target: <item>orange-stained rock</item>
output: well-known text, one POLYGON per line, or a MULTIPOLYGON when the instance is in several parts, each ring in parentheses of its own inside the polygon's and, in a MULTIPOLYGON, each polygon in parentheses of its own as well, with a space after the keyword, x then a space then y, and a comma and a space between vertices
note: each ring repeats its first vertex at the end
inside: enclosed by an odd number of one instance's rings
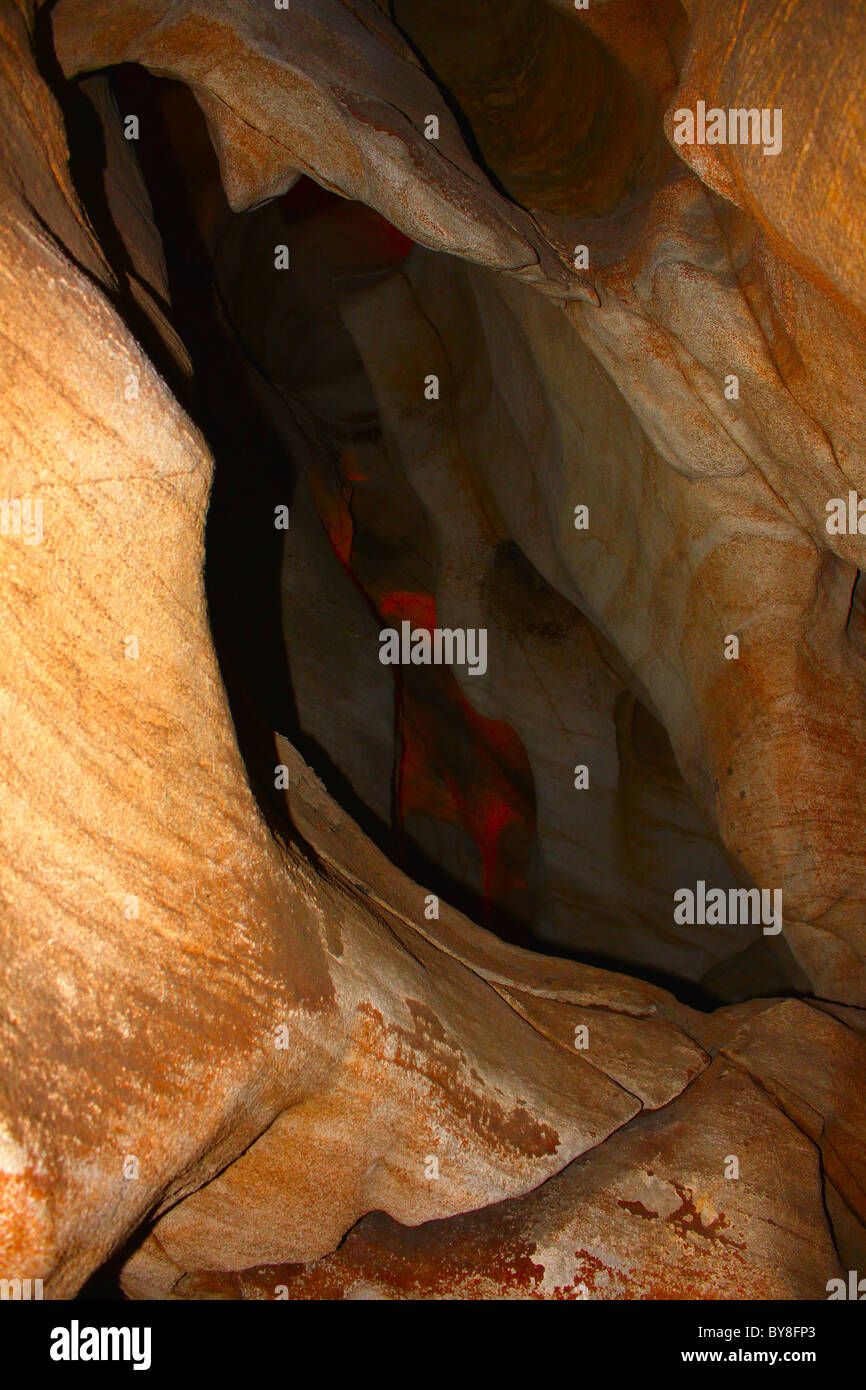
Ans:
POLYGON ((481 4, 297 0, 285 11, 251 0, 60 0, 51 8, 0 0, 0 1275, 43 1279, 48 1296, 66 1298, 137 1233, 121 1278, 129 1297, 825 1298, 828 1280, 866 1258, 866 1175, 861 1157, 866 1069, 866 613, 864 536, 827 531, 827 502, 866 492, 866 353, 858 7, 612 0, 581 16, 562 0, 481 4), (263 420, 303 537, 273 574, 290 681, 253 712, 245 666, 261 614, 235 612, 249 644, 227 653, 213 573, 227 552, 241 570, 265 539, 240 532, 260 463, 251 420, 263 420), (377 629, 403 617, 488 632, 488 671, 382 670, 377 629), (770 939, 755 922, 707 929, 673 921, 673 892, 701 878, 783 894, 783 933, 770 939), (782 109, 783 148, 677 145, 675 112, 700 101, 782 109), (653 983, 507 943, 509 932, 748 1002, 702 1015, 653 983), (154 127, 127 141, 116 64, 146 68, 154 127), (414 851, 477 901, 488 932, 387 856, 414 851), (236 516, 212 487, 234 469, 236 516), (576 804, 572 768, 586 762, 592 791, 576 804), (294 260, 287 281, 273 259, 284 238, 294 260), (328 766, 321 781, 287 733, 328 766), (337 803, 348 786, 365 829, 337 803))
POLYGON ((629 1299, 826 1299, 827 1280, 838 1277, 841 1268, 823 1210, 820 1166, 813 1146, 744 1072, 719 1059, 685 1094, 666 1109, 638 1120, 528 1196, 463 1216, 408 1229, 377 1213, 354 1227, 338 1250, 315 1264, 248 1268, 228 1276, 209 1270, 190 1272, 175 1285, 173 1296, 263 1299, 629 1299), (739 1177, 724 1176, 732 1156, 739 1160, 739 1177))
MULTIPOLYGON (((2 486, 7 495, 43 504, 41 543, 4 535, 0 555, 6 599, 2 612, 3 990, 2 1261, 13 1277, 42 1277, 51 1295, 66 1296, 140 1223, 194 1190, 300 1106, 327 1146, 341 1149, 341 1176, 328 1175, 326 1202, 288 1235, 292 1254, 319 1255, 369 1204, 391 1206, 403 1219, 424 1220, 530 1187, 636 1113, 640 1102, 581 1058, 546 1041, 482 979, 486 934, 459 955, 416 936, 423 896, 416 888, 409 920, 389 926, 389 913, 323 873, 301 846, 281 847, 267 828, 249 788, 212 647, 202 586, 203 534, 211 461, 203 440, 105 293, 125 304, 68 181, 58 111, 31 63, 26 25, 8 2, 3 8, 4 86, 11 136, 4 148, 2 207, 2 486), (425 1156, 435 1145, 447 1160, 449 1182, 435 1188, 422 1179, 425 1156), (377 1102, 361 1128, 340 1122, 364 1107, 364 1096, 377 1102)), ((300 1138, 299 1161, 316 1178, 318 1158, 300 1138)), ((574 969, 582 991, 594 998, 596 972, 574 969)), ((519 981, 525 957, 510 971, 505 950, 504 979, 519 981)))

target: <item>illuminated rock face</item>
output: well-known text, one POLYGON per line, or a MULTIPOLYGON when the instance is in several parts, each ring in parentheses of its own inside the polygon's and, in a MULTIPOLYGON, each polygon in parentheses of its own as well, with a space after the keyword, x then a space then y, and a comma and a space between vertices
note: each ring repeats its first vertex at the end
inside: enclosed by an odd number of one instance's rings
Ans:
POLYGON ((121 1280, 130 1297, 815 1297, 866 1257, 861 1097, 866 1076, 866 870, 863 549, 864 296, 861 135, 851 110, 866 34, 847 14, 833 111, 819 100, 830 20, 802 4, 773 26, 759 0, 733 14, 709 3, 503 4, 441 3, 293 0, 289 11, 247 0, 31 5, 2 0, 0 574, 0 895, 0 1272, 66 1298, 138 1231, 121 1280))

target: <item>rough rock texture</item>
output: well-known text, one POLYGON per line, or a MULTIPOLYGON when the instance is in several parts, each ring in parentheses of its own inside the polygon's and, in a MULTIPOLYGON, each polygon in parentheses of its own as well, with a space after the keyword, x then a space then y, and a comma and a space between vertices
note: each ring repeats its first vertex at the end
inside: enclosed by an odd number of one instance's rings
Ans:
POLYGON ((652 1298, 716 1299, 735 1287, 743 1298, 821 1298, 828 1278, 837 1276, 838 1262, 823 1212, 819 1169, 814 1150, 764 1094, 737 1071, 719 1062, 665 1111, 636 1121, 594 1155, 571 1165, 559 1178, 525 1197, 477 1213, 408 1230, 377 1214, 360 1221, 337 1252, 314 1265, 247 1269, 227 1279, 212 1271, 188 1274, 176 1287, 175 1297, 316 1298, 652 1298), (719 1165, 706 1160, 711 1152, 740 1154, 741 1177, 727 1182, 719 1165))
MULTIPOLYGON (((57 109, 29 63, 26 24, 6 7, 7 71, 22 80, 39 124, 20 121, 8 91, 12 129, 3 218, 5 485, 10 495, 44 500, 43 545, 4 537, 2 559, 10 604, 3 616, 4 914, 3 1258, 23 1277, 43 1277, 52 1293, 68 1294, 143 1218, 200 1185, 286 1111, 305 1106, 304 1134, 318 1122, 343 1152, 343 1177, 328 1176, 329 1204, 288 1245, 294 1257, 321 1254, 368 1206, 386 1206, 410 1221, 475 1206, 531 1185, 636 1113, 641 1103, 579 1056, 542 1038, 467 966, 442 953, 439 968, 417 961, 411 922, 422 913, 417 889, 405 943, 367 902, 313 873, 302 853, 275 843, 256 810, 234 737, 208 634, 201 581, 203 523, 210 464, 203 443, 103 293, 111 280, 71 190, 52 174, 64 165, 57 109), (449 1157, 453 1180, 435 1188, 420 1178, 430 1147, 449 1157), (370 1114, 362 1129, 350 1122, 359 1109, 370 1114)), ((321 1180, 317 1156, 305 1138, 297 1152, 295 1182, 321 1180)))
POLYGON ((797 151, 796 159, 765 158, 758 148, 732 144, 682 147, 682 154, 703 182, 749 213, 781 244, 785 255, 861 312, 866 308, 866 255, 861 237, 854 232, 861 222, 866 166, 863 155, 864 115, 857 96, 866 48, 866 37, 861 6, 853 0, 819 8, 801 0, 781 8, 770 0, 749 0, 735 12, 706 0, 697 0, 681 85, 669 111, 702 97, 708 106, 750 106, 760 93, 759 107, 783 107, 786 148, 797 151))
POLYGON ((866 873, 863 537, 827 532, 827 500, 864 489, 864 354, 858 7, 742 6, 613 0, 577 14, 567 5, 448 3, 294 0, 286 12, 244 0, 61 0, 48 11, 0 0, 0 432, 0 639, 0 1059, 0 1271, 65 1298, 138 1231, 122 1280, 130 1297, 815 1297, 866 1248, 866 1176, 859 1153, 866 1068, 866 873), (489 630, 487 674, 405 667, 394 677, 376 659, 379 628, 402 622, 489 630), (784 151, 673 145, 673 113, 700 100, 784 108, 784 151), (672 922, 672 891, 697 880, 783 892, 784 934, 769 939, 756 923, 695 929, 672 922), (795 990, 812 999, 759 999, 701 1014, 655 983, 521 948, 540 941, 700 987, 718 1003, 795 990), (252 661, 267 615, 243 604, 267 570, 280 611, 272 667, 257 678, 252 661), (293 504, 284 554, 273 556, 273 500, 293 504), (431 897, 429 870, 484 922, 431 897), (123 136, 129 97, 143 119, 137 148, 123 136), (8 524, 40 504, 42 536, 8 524), (588 791, 573 786, 575 763, 590 766, 588 791), (154 81, 103 70, 137 63, 154 81))
MULTIPOLYGON (((863 539, 827 536, 825 501, 862 484, 863 334, 849 309, 767 240, 759 224, 713 194, 684 165, 670 158, 657 160, 638 196, 620 199, 616 213, 595 221, 547 213, 535 250, 549 289, 559 293, 543 247, 587 240, 600 303, 552 303, 499 276, 477 309, 496 378, 526 400, 527 379, 513 358, 521 350, 545 383, 534 410, 503 419, 510 467, 498 468, 498 449, 475 462, 506 529, 542 575, 578 604, 614 643, 668 731, 685 780, 749 880, 782 889, 787 906, 787 940, 818 992, 859 1004, 866 1001, 863 967, 864 827, 858 787, 866 749, 861 660, 846 631, 863 539), (574 496, 589 506, 593 524, 588 537, 574 536, 574 496), (726 401, 723 381, 736 367, 740 399, 726 401), (596 460, 615 430, 615 455, 601 471, 596 460), (724 658, 728 634, 743 644, 737 664, 724 658), (824 367, 832 343, 833 375, 824 367)), ((511 265, 500 241, 470 248, 463 231, 441 215, 441 203, 462 205, 464 195, 426 169, 399 204, 381 184, 380 129, 372 116, 341 126, 340 142, 354 131, 353 165, 365 169, 364 183, 337 182, 328 164, 338 136, 323 124, 315 162, 297 127, 295 56, 303 49, 318 82, 338 86, 315 41, 305 5, 253 25, 248 5, 210 7, 207 25, 188 7, 135 9, 122 26, 100 27, 96 10, 62 0, 55 17, 58 52, 67 72, 132 58, 189 81, 214 127, 213 83, 226 121, 243 85, 254 131, 267 131, 268 165, 256 159, 261 134, 237 136, 256 171, 239 195, 226 165, 231 136, 214 136, 231 203, 245 207, 286 186, 274 171, 275 149, 304 149, 291 167, 309 170, 325 185, 363 198, 416 240, 498 267, 511 265), (267 50, 268 74, 252 92, 236 49, 240 34, 247 54, 267 50), (214 65, 203 42, 206 35, 223 60, 214 65), (437 237, 418 222, 437 216, 437 237)), ((395 83, 428 83, 382 15, 361 23, 359 11, 339 20, 337 53, 354 53, 353 82, 361 83, 374 42, 395 83)), ((788 103, 789 159, 808 143, 819 116, 799 86, 788 103)), ((434 161, 416 104, 417 126, 397 124, 399 161, 434 161)), ((688 62, 696 63, 709 40, 701 23, 691 32, 688 62)), ((501 229, 510 205, 488 193, 492 224, 501 229)), ((773 163, 751 149, 743 157, 773 163)), ((832 223, 832 203, 819 215, 832 223)))
MULTIPOLYGON (((377 1213, 360 1221, 335 1253, 310 1266, 288 1265, 243 1269, 229 1276, 214 1268, 191 1272, 177 1282, 172 1295, 178 1298, 627 1298, 720 1299, 736 1287, 744 1298, 812 1299, 826 1297, 826 1282, 859 1258, 863 1250, 862 1165, 850 1141, 863 1130, 852 1069, 862 1068, 861 1041, 853 1042, 841 1023, 823 1021, 818 1008, 793 1002, 762 1007, 744 1006, 717 1015, 703 1038, 717 1058, 682 1095, 654 1114, 646 1113, 530 1195, 479 1212, 410 1230, 377 1213)), ((848 1028, 863 1029, 862 1018, 849 1018, 848 1028)))
POLYGON ((347 7, 336 0, 295 0, 288 11, 275 11, 249 0, 231 0, 217 5, 159 0, 126 8, 121 20, 112 0, 99 4, 64 2, 52 17, 58 54, 67 74, 132 60, 188 83, 207 118, 231 206, 239 211, 287 190, 299 171, 313 175, 324 186, 373 205, 419 240, 515 272, 564 296, 588 293, 523 212, 497 195, 472 161, 446 105, 407 44, 368 0, 347 7), (435 144, 422 136, 426 115, 438 115, 441 135, 435 144), (420 184, 426 189, 422 209, 404 193, 420 184))

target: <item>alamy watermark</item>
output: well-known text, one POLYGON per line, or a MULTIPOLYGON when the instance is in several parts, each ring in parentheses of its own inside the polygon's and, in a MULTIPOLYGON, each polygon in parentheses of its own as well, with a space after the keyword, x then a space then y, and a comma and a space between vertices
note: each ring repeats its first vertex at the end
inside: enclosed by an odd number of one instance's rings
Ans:
POLYGON ((843 1278, 832 1278, 825 1284, 828 1296, 828 1301, 843 1300, 866 1301, 866 1278, 858 1278, 858 1271, 848 1271, 847 1285, 843 1278))
POLYGON ((399 631, 393 627, 381 630, 379 636, 380 645, 379 660, 384 665, 448 665, 467 666, 469 675, 484 675, 487 669, 487 629, 439 629, 413 628, 409 620, 403 620, 399 631))
POLYGON ((81 1327, 78 1320, 73 1319, 69 1327, 59 1326, 52 1329, 51 1335, 50 1358, 55 1361, 118 1361, 131 1362, 134 1370, 148 1370, 151 1365, 151 1351, 152 1329, 148 1327, 125 1327, 87 1326, 81 1327))
POLYGON ((678 145, 763 145, 763 155, 779 155, 782 148, 782 108, 707 108, 704 101, 698 100, 695 112, 688 108, 677 109, 674 113, 674 142, 678 145))
POLYGON ((856 490, 850 489, 846 498, 830 498, 826 504, 827 518, 825 524, 826 532, 831 535, 866 535, 866 501, 860 498, 856 490))
POLYGON ((43 1282, 41 1278, 32 1279, 31 1278, 0 1278, 0 1301, 26 1301, 43 1299, 43 1282))
POLYGON ((24 498, 0 498, 0 536, 10 536, 14 538, 21 538, 25 545, 36 545, 42 542, 44 533, 43 526, 43 503, 41 498, 22 497, 24 498))
POLYGON ((694 889, 681 888, 674 891, 674 922, 680 925, 762 925, 764 935, 777 935, 782 929, 782 889, 734 888, 727 890, 720 888, 707 888, 705 881, 699 880, 694 889))

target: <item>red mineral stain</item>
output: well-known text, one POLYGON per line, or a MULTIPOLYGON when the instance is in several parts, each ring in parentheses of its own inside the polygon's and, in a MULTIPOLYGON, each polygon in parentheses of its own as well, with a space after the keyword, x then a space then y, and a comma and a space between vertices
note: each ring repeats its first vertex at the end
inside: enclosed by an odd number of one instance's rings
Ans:
POLYGON ((610 1297, 610 1281, 612 1272, 602 1260, 584 1249, 579 1249, 574 1252, 576 1264, 575 1273, 571 1285, 557 1291, 557 1298, 572 1299, 588 1295, 598 1297, 610 1297))
POLYGON ((619 1198, 618 1205, 628 1210, 633 1214, 645 1219, 657 1218, 659 1213, 646 1208, 640 1201, 630 1201, 619 1198))
POLYGON ((499 1223, 486 1223, 473 1214, 444 1221, 431 1221, 419 1227, 404 1227, 382 1213, 372 1213, 350 1231, 337 1251, 312 1265, 285 1265, 247 1271, 241 1276, 249 1297, 260 1291, 270 1298, 278 1285, 287 1286, 290 1299, 345 1299, 371 1293, 387 1299, 436 1299, 441 1298, 482 1299, 497 1295, 533 1299, 543 1297, 539 1290, 545 1270, 532 1259, 537 1249, 535 1242, 516 1238, 499 1223))
POLYGON ((470 1126, 488 1142, 536 1158, 554 1154, 559 1146, 559 1134, 549 1123, 534 1118, 520 1102, 508 1109, 496 1098, 489 1086, 473 1084, 464 1053, 448 1036, 436 1014, 420 1001, 407 998, 406 1003, 414 1021, 411 1029, 387 1023, 380 1011, 366 1001, 358 1005, 358 1013, 364 1024, 363 1049, 376 1055, 389 1057, 394 1065, 424 1077, 435 1087, 440 1101, 450 1109, 460 1123, 470 1126))
POLYGON ((379 597, 378 607, 382 620, 398 627, 402 621, 408 620, 414 628, 420 628, 431 632, 436 626, 436 617, 435 600, 432 595, 423 592, 404 590, 393 590, 379 597))
POLYGON ((385 267, 401 264, 415 245, 412 240, 373 209, 362 203, 346 199, 306 177, 302 177, 277 201, 288 223, 321 215, 333 224, 346 224, 340 235, 341 255, 349 258, 353 265, 376 265, 385 267))
POLYGON ((362 470, 355 449, 348 448, 341 453, 339 462, 344 477, 351 483, 362 483, 368 481, 367 476, 362 470))
POLYGON ((310 481, 315 507, 329 542, 337 557, 351 576, 350 562, 354 531, 354 524, 349 504, 350 488, 344 491, 327 487, 313 474, 310 481))
MULTIPOLYGON (((488 910, 520 901, 527 893, 525 868, 536 823, 532 796, 533 780, 527 754, 517 734, 507 723, 487 718, 475 711, 449 667, 424 668, 423 685, 418 682, 420 668, 394 667, 396 720, 399 754, 396 781, 396 809, 402 826, 412 814, 422 814, 460 828, 476 846, 481 869, 482 908, 488 910)), ((330 543, 342 565, 377 614, 380 624, 398 629, 407 620, 413 628, 432 632, 437 626, 436 599, 426 591, 397 588, 384 592, 365 587, 351 566, 355 524, 351 509, 352 484, 366 481, 353 451, 347 448, 340 458, 343 479, 340 488, 328 488, 319 480, 311 479, 316 507, 330 543)))
POLYGON ((745 1242, 740 1243, 721 1233, 730 1224, 722 1212, 706 1223, 695 1203, 692 1189, 685 1188, 676 1183, 671 1183, 681 1202, 680 1207, 665 1219, 683 1235, 692 1234, 714 1242, 740 1250, 745 1248, 745 1242))
MULTIPOLYGON (((488 907, 526 889, 524 867, 534 827, 534 809, 520 789, 533 785, 526 751, 514 730, 506 723, 477 714, 449 669, 430 667, 429 680, 437 685, 436 699, 418 699, 402 680, 398 700, 398 732, 402 743, 397 783, 399 812, 403 821, 413 812, 430 815, 461 827, 474 840, 481 861, 483 898, 488 907), (454 728, 462 728, 472 752, 471 760, 457 755, 454 728)), ((381 620, 396 627, 406 619, 416 629, 433 630, 437 625, 435 598, 427 593, 401 590, 384 595, 379 602, 381 620)))

